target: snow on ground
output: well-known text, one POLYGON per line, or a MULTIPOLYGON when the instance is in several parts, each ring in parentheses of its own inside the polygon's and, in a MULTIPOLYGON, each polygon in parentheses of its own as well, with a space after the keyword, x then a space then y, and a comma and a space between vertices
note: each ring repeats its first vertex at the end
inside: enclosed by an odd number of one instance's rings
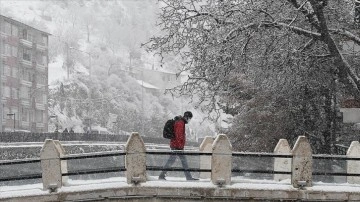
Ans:
POLYGON ((49 71, 48 79, 50 84, 54 81, 58 81, 57 80, 61 81, 65 80, 67 75, 63 68, 64 59, 63 58, 60 54, 59 56, 57 56, 55 60, 48 65, 49 71))
MULTIPOLYGON (((123 187, 128 187, 125 177, 115 177, 111 178, 98 180, 69 180, 66 186, 64 186, 57 191, 60 192, 72 192, 94 190, 103 190, 115 188, 121 189, 123 187)), ((288 191, 299 190, 292 187, 289 180, 278 182, 267 180, 255 180, 245 179, 237 177, 232 179, 232 184, 225 187, 228 188, 262 190, 276 190, 283 191, 290 190, 288 191)), ((173 177, 167 177, 167 181, 157 180, 157 176, 149 176, 147 182, 140 184, 144 187, 182 187, 187 188, 191 187, 202 188, 213 188, 218 186, 212 184, 209 179, 200 179, 200 181, 186 181, 185 178, 173 177)), ((4 186, 0 187, 0 199, 8 197, 48 194, 48 191, 42 191, 42 184, 38 184, 14 186, 4 186)), ((360 192, 360 185, 354 185, 345 183, 341 184, 319 183, 314 183, 313 187, 307 188, 305 189, 311 191, 336 192, 360 192)))

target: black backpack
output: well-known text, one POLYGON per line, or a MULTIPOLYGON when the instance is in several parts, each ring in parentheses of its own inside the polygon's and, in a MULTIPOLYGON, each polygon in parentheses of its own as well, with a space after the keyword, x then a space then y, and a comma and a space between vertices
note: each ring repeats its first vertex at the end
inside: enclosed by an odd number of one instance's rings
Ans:
POLYGON ((166 121, 163 131, 163 137, 169 139, 173 139, 175 136, 174 127, 175 121, 179 120, 181 118, 177 117, 173 118, 175 119, 170 119, 166 121))

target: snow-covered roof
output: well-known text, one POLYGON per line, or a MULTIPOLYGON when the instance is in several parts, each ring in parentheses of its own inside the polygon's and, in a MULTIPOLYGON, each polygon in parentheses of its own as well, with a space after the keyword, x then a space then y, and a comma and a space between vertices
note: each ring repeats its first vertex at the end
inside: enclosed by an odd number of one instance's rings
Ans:
POLYGON ((141 85, 146 88, 153 89, 159 89, 159 88, 142 80, 137 80, 137 82, 141 85))

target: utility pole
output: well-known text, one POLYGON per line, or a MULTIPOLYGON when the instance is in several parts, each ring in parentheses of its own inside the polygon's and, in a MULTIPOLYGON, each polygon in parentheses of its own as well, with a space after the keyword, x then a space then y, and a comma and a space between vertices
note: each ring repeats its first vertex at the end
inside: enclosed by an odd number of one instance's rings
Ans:
POLYGON ((87 53, 89 57, 88 56, 89 64, 89 74, 91 80, 92 71, 92 68, 91 57, 90 53, 85 52, 87 53))
POLYGON ((144 81, 143 70, 141 70, 142 86, 141 90, 142 96, 142 115, 141 113, 142 120, 141 118, 142 122, 141 120, 142 124, 141 122, 142 126, 142 134, 140 135, 144 135, 144 91, 143 93, 144 89, 144 81))
POLYGON ((359 24, 358 25, 360 24, 360 0, 355 0, 355 7, 354 18, 354 22, 359 24))
MULTIPOLYGON (((2 125, 3 120, 4 108, 2 103, 0 103, 0 117, 1 115, 0 122, 0 132, 3 132, 3 123, 2 125)), ((2 82, 0 82, 0 98, 2 98, 2 82)), ((0 67, 2 69, 3 69, 1 64, 0 67)), ((1 63, 1 59, 0 61, 1 63)))
POLYGON ((67 72, 67 79, 69 79, 70 70, 69 69, 70 62, 69 55, 69 49, 70 49, 68 44, 66 41, 65 45, 66 43, 66 56, 67 54, 66 58, 67 72))
MULTIPOLYGON (((0 103, 0 132, 3 132, 3 124, 4 108, 2 103, 0 103)), ((3 62, 3 58, 1 55, 0 60, 0 75, 3 75, 4 68, 2 67, 4 66, 3 62)), ((2 87, 3 83, 4 82, 0 82, 0 99, 2 99, 3 91, 2 93, 3 85, 2 87)), ((3 42, 4 44, 3 40, 0 40, 0 52, 1 54, 4 50, 3 51, 4 46, 3 48, 3 42)))

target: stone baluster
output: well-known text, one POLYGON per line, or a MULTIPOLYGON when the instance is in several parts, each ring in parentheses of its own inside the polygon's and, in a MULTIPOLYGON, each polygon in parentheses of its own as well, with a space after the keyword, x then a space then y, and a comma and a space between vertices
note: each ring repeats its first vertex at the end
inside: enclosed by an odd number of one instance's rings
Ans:
POLYGON ((232 159, 232 148, 231 144, 226 135, 222 134, 218 135, 213 143, 212 148, 211 174, 211 180, 213 184, 222 186, 223 185, 229 185, 231 182, 232 159))
MULTIPOLYGON (((64 157, 66 153, 65 149, 64 148, 61 144, 59 140, 54 140, 54 142, 60 153, 60 158, 64 157)), ((68 172, 67 161, 68 160, 61 160, 61 168, 62 174, 66 173, 68 172)), ((62 179, 62 185, 66 185, 68 181, 68 176, 63 176, 62 179)))
POLYGON ((132 133, 132 134, 127 141, 125 148, 126 153, 125 162, 126 173, 127 183, 130 184, 134 183, 135 184, 142 182, 146 182, 146 150, 145 145, 142 139, 138 133, 132 133))
MULTIPOLYGON (((359 158, 360 156, 360 145, 359 141, 352 141, 352 142, 347 152, 347 157, 355 157, 359 158)), ((348 160, 347 163, 347 173, 350 174, 350 173, 355 174, 353 173, 359 174, 360 172, 360 161, 358 160, 354 161, 352 160, 348 160)), ((353 184, 360 184, 360 177, 348 176, 347 177, 347 182, 353 184)))
MULTIPOLYGON (((212 145, 214 141, 213 137, 207 136, 206 136, 202 142, 199 148, 199 151, 202 152, 207 153, 211 153, 212 151, 212 145)), ((205 156, 201 155, 200 158, 200 169, 211 169, 211 156, 205 156)), ((212 177, 210 172, 201 172, 200 174, 200 178, 204 179, 212 177)))
POLYGON ((55 143, 52 139, 46 139, 42 148, 40 152, 40 155, 42 172, 43 190, 50 190, 50 192, 56 191, 56 190, 62 186, 62 176, 61 167, 60 152, 57 147, 55 143))
POLYGON ((310 145, 306 137, 304 136, 299 136, 296 142, 292 151, 293 158, 292 159, 292 164, 291 173, 292 171, 291 182, 294 188, 312 187, 312 150, 310 145))
MULTIPOLYGON (((282 158, 276 157, 274 160, 274 171, 286 171, 291 172, 291 159, 287 158, 282 158)), ((285 139, 280 139, 274 150, 274 154, 291 154, 291 149, 287 140, 285 139)), ((280 181, 291 178, 291 175, 283 174, 275 174, 274 176, 274 180, 276 181, 280 181)))

